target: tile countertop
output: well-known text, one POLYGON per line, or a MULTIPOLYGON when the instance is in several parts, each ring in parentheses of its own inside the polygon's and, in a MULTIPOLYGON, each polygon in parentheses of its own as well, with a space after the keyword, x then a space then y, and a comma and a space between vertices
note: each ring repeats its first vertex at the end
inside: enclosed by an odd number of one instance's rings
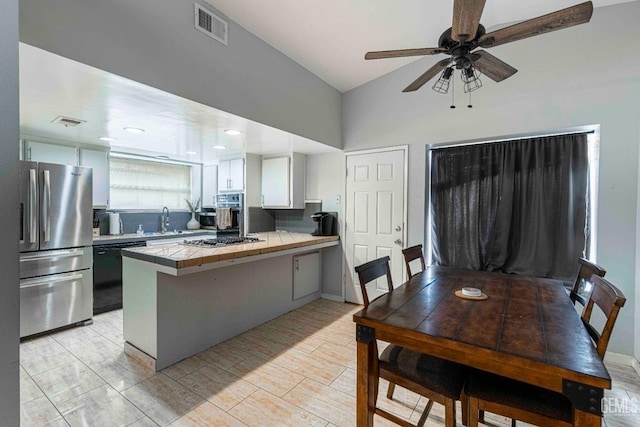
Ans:
POLYGON ((189 267, 194 267, 217 262, 263 254, 331 242, 339 241, 339 236, 315 236, 305 233, 296 233, 283 231, 252 233, 250 236, 260 238, 259 242, 232 245, 215 248, 205 248, 174 243, 160 244, 149 247, 136 247, 123 250, 122 255, 128 257, 150 262, 161 265, 178 269, 189 267))

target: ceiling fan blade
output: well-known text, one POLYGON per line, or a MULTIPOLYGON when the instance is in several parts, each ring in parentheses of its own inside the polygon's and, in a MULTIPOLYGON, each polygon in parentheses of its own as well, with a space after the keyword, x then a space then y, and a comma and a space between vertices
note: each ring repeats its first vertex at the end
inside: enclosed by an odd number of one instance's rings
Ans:
POLYGON ((590 1, 535 18, 498 30, 485 34, 479 38, 479 45, 483 47, 487 48, 523 39, 585 23, 590 21, 593 11, 593 3, 590 1))
POLYGON ((407 49, 395 50, 377 51, 367 52, 365 55, 365 60, 390 58, 403 57, 416 56, 431 55, 446 52, 446 50, 441 48, 420 48, 416 49, 407 49))
POLYGON ((515 74, 518 70, 485 51, 476 51, 472 55, 474 66, 480 70, 482 74, 487 76, 493 80, 499 82, 508 78, 515 74))
POLYGON ((451 34, 451 38, 456 41, 460 41, 471 40, 475 38, 478 27, 486 0, 454 0, 453 21, 451 34))
POLYGON ((430 68, 417 79, 403 90, 403 92, 410 92, 415 91, 419 89, 426 83, 441 72, 450 63, 450 59, 446 59, 441 61, 440 61, 430 68))

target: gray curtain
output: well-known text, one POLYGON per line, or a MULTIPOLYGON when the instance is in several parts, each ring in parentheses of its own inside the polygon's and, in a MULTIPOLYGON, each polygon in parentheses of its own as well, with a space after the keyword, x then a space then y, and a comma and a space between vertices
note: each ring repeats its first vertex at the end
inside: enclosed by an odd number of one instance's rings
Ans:
POLYGON ((431 164, 431 201, 433 262, 437 264, 477 270, 494 271, 571 280, 575 275, 578 258, 584 254, 587 213, 588 159, 587 138, 585 134, 572 134, 494 143, 471 145, 433 150, 431 164))

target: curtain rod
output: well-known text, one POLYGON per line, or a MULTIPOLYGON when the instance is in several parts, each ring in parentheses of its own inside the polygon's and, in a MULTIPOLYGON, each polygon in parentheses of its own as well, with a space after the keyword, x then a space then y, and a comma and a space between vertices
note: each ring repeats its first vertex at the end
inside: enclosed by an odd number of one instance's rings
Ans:
POLYGON ((453 143, 446 143, 430 146, 428 150, 434 150, 450 148, 468 145, 472 145, 490 143, 494 143, 508 141, 514 141, 519 140, 545 137, 566 135, 579 134, 596 134, 596 129, 592 128, 587 130, 576 130, 563 132, 561 131, 553 133, 539 134, 534 133, 527 135, 514 136, 510 137, 509 136, 496 139, 475 140, 455 142, 453 143))

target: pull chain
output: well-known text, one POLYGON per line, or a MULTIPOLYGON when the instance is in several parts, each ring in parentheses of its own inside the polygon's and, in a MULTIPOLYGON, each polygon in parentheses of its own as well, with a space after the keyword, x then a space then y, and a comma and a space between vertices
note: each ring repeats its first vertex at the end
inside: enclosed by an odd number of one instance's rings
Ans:
POLYGON ((456 108, 454 98, 454 97, 455 79, 453 77, 451 80, 451 88, 452 100, 450 108, 453 109, 455 109, 456 108))

